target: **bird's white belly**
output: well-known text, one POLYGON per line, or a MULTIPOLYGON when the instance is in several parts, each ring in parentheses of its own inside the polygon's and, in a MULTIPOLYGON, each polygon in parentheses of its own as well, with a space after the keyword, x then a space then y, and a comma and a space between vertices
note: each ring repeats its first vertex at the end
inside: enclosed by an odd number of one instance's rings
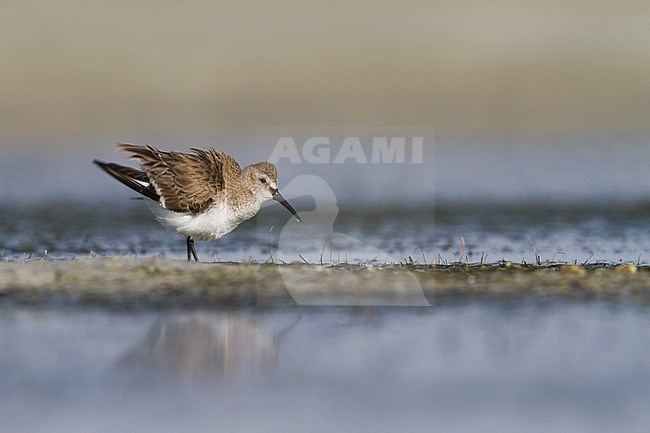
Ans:
POLYGON ((150 207, 160 223, 164 226, 186 236, 191 236, 197 240, 215 240, 220 238, 234 230, 242 221, 229 207, 222 203, 217 203, 204 213, 194 215, 166 210, 157 203, 151 202, 150 207))

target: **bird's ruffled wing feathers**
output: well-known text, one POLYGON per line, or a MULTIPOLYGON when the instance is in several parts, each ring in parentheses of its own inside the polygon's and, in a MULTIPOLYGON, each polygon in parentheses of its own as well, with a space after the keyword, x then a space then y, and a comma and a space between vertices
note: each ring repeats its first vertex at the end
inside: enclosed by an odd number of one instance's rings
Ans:
POLYGON ((131 144, 119 144, 116 149, 131 153, 133 158, 139 162, 159 195, 161 205, 166 209, 179 212, 189 212, 195 214, 207 211, 220 196, 226 186, 228 174, 237 174, 242 170, 233 158, 213 149, 206 150, 193 148, 194 154, 161 151, 151 146, 143 146, 131 144))

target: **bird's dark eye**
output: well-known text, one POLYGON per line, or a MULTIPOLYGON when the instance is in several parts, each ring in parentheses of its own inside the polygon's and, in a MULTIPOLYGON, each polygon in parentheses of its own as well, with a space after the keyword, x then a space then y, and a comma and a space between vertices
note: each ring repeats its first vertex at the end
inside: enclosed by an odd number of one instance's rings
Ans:
POLYGON ((260 182, 264 184, 265 182, 266 184, 267 180, 265 177, 261 177, 260 180, 260 182))

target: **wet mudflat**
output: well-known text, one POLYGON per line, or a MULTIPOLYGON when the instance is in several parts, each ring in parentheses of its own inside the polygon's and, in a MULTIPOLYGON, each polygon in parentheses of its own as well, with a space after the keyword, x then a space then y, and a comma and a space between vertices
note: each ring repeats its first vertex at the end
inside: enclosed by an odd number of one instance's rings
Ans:
POLYGON ((507 262, 490 265, 421 265, 395 264, 378 266, 370 265, 313 265, 309 264, 197 263, 158 258, 96 258, 64 260, 32 260, 0 263, 0 300, 7 304, 43 306, 53 305, 94 306, 113 308, 212 308, 263 305, 424 306, 449 303, 467 303, 485 301, 537 301, 552 297, 560 300, 599 301, 650 304, 650 267, 631 263, 612 265, 524 265, 507 262))

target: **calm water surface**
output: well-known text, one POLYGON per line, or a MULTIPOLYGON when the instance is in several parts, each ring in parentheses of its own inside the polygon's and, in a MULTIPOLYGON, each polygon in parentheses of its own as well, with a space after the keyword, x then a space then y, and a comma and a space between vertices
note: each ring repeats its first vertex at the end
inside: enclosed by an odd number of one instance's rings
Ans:
MULTIPOLYGON (((245 223, 223 239, 212 243, 197 242, 202 261, 265 262, 273 253, 275 260, 302 261, 298 254, 310 262, 353 263, 375 260, 379 263, 401 261, 410 256, 418 262, 456 261, 460 257, 462 237, 465 242, 465 260, 494 262, 502 260, 535 262, 536 252, 543 261, 586 262, 650 261, 650 202, 599 204, 542 204, 538 203, 457 205, 438 204, 419 208, 375 208, 314 211, 314 202, 294 200, 305 221, 302 225, 295 223, 287 212, 277 204, 263 208, 256 218, 245 223)), ((66 258, 100 255, 162 256, 183 259, 186 253, 184 238, 160 227, 143 201, 127 200, 113 206, 62 201, 54 204, 6 206, 0 209, 0 255, 6 259, 16 260, 33 257, 66 258)))
POLYGON ((647 309, 596 304, 566 305, 553 304, 545 306, 472 305, 421 309, 266 309, 223 311, 114 313, 95 310, 78 311, 3 309, 0 315, 0 388, 0 432, 228 431, 310 432, 551 431, 648 431, 650 396, 650 313, 647 309))

